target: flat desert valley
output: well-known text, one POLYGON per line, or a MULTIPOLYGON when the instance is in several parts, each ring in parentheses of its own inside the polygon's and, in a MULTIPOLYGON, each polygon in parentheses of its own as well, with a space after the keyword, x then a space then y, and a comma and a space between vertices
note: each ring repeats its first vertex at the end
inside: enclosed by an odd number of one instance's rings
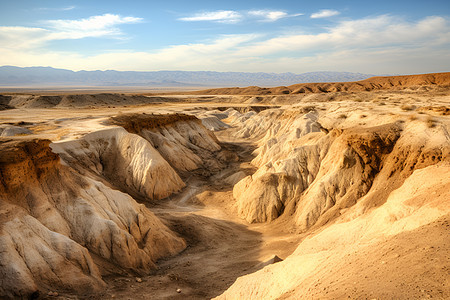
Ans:
POLYGON ((423 75, 376 77, 357 82, 335 83, 312 83, 273 88, 256 87, 213 89, 198 91, 132 92, 7 91, 0 96, 0 298, 45 299, 450 299, 450 72, 423 75))

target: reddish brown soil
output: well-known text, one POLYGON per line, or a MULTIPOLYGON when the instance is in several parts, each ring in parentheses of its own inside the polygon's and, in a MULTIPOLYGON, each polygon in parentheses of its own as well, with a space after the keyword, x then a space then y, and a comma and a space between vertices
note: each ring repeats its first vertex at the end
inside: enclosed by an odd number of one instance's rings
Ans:
POLYGON ((254 86, 242 88, 229 88, 211 89, 187 93, 185 94, 210 95, 280 95, 291 94, 314 93, 341 92, 356 92, 378 90, 383 90, 395 88, 402 88, 414 86, 434 85, 441 86, 450 86, 450 72, 445 73, 436 73, 416 75, 395 76, 375 77, 360 81, 354 82, 320 83, 301 83, 285 87, 285 86, 270 88, 265 88, 254 86))

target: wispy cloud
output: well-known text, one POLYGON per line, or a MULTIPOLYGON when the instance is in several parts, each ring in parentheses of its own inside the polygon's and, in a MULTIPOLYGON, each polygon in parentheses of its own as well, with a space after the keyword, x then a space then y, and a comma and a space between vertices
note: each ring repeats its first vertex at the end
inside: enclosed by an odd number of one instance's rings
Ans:
POLYGON ((44 11, 68 11, 72 10, 76 8, 76 6, 72 5, 73 6, 59 7, 51 7, 53 8, 45 7, 37 8, 37 10, 44 11))
POLYGON ((172 46, 149 52, 123 51, 109 52, 91 56, 84 56, 75 52, 63 53, 39 48, 32 51, 22 48, 5 48, 4 38, 9 36, 10 42, 22 43, 18 40, 31 39, 36 36, 48 36, 50 29, 32 29, 21 27, 0 28, 0 65, 4 64, 21 66, 42 65, 78 70, 83 69, 150 70, 189 70, 299 72, 320 70, 350 71, 372 73, 410 73, 444 71, 450 69, 450 23, 448 19, 436 16, 430 16, 414 22, 410 22, 396 16, 382 15, 380 16, 337 22, 333 27, 326 27, 317 33, 293 33, 273 36, 253 34, 239 35, 224 35, 212 40, 172 46))
POLYGON ((249 45, 241 50, 243 55, 269 55, 275 53, 285 52, 322 53, 325 51, 338 51, 344 49, 359 49, 363 51, 370 48, 409 47, 412 45, 420 45, 423 43, 450 43, 450 26, 448 21, 441 17, 434 16, 426 18, 415 23, 407 22, 392 16, 386 15, 349 21, 343 21, 339 23, 333 28, 329 28, 323 32, 315 34, 292 34, 279 36, 249 45))
POLYGON ((250 10, 249 15, 260 17, 261 17, 269 21, 275 21, 282 18, 286 17, 288 15, 286 12, 280 11, 272 11, 258 10, 254 10, 256 11, 251 11, 250 10))
POLYGON ((239 22, 242 18, 241 14, 235 11, 227 10, 221 10, 219 11, 203 12, 195 14, 195 15, 188 17, 179 18, 178 20, 185 21, 212 21, 222 23, 235 23, 239 22))
POLYGON ((76 6, 69 6, 61 8, 61 10, 66 11, 72 10, 76 8, 76 6))
POLYGON ((221 11, 201 12, 193 15, 193 16, 179 18, 178 20, 185 21, 208 21, 233 24, 238 23, 245 20, 249 18, 256 18, 262 21, 269 22, 273 22, 283 18, 300 16, 304 14, 289 14, 285 11, 273 10, 261 10, 243 11, 241 12, 229 10, 225 11, 221 11))
POLYGON ((45 22, 53 31, 51 35, 51 39, 78 39, 87 37, 116 36, 121 34, 121 30, 116 25, 137 23, 142 21, 142 18, 130 17, 123 17, 119 15, 111 14, 106 14, 98 16, 93 16, 85 19, 75 20, 49 20, 45 22))
POLYGON ((34 28, 18 26, 0 26, 0 48, 7 49, 16 49, 17 51, 21 51, 34 48, 39 47, 45 42, 46 38, 50 33, 48 30, 41 28, 34 28))
POLYGON ((0 48, 20 49, 24 50, 42 47, 48 42, 54 40, 80 39, 90 37, 100 37, 121 38, 123 34, 118 25, 125 24, 129 24, 141 22, 143 18, 127 17, 111 14, 106 14, 98 16, 93 16, 85 19, 73 20, 48 20, 42 22, 42 28, 38 27, 6 26, 0 26, 0 48))
POLYGON ((99 37, 120 38, 124 35, 118 26, 122 24, 131 24, 140 22, 144 19, 132 17, 122 17, 118 15, 108 14, 98 16, 93 16, 87 19, 73 20, 50 20, 42 22, 42 27, 5 26, 0 26, 0 48, 7 49, 14 49, 22 51, 44 47, 49 41, 59 40, 80 39, 90 37, 99 37))
POLYGON ((340 12, 336 10, 326 9, 322 10, 321 10, 318 12, 311 14, 310 18, 325 18, 338 15, 340 14, 340 12))
POLYGON ((260 10, 254 10, 247 13, 250 14, 248 15, 262 18, 263 21, 272 22, 276 21, 283 18, 300 16, 304 14, 297 13, 299 14, 288 14, 288 13, 284 11, 280 11, 260 10))

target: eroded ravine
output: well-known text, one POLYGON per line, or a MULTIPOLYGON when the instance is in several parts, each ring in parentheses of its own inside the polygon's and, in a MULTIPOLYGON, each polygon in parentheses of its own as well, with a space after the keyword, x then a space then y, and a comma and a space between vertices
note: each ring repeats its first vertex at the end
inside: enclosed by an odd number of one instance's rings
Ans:
MULTIPOLYGON (((109 288, 100 296, 105 299, 115 298, 122 299, 128 297, 135 299, 209 299, 222 294, 238 277, 262 269, 276 255, 284 258, 294 250, 296 237, 287 234, 284 241, 281 233, 265 236, 265 230, 259 226, 252 226, 236 216, 232 194, 233 182, 228 178, 232 175, 241 172, 246 175, 250 175, 256 170, 250 164, 255 145, 246 141, 220 142, 224 156, 222 160, 226 167, 215 173, 208 174, 207 170, 199 169, 184 175, 183 181, 187 184, 182 192, 157 203, 149 204, 148 207, 174 231, 184 238, 188 246, 183 252, 176 256, 161 260, 157 263, 157 270, 148 276, 108 276, 104 278, 109 288), (269 241, 275 240, 279 241, 269 245, 269 241)), ((227 132, 222 132, 218 135, 226 139, 227 132)))
POLYGON ((449 126, 445 116, 413 115, 409 112, 381 113, 370 103, 360 104, 356 110, 351 102, 310 105, 304 104, 255 112, 230 109, 223 111, 197 109, 189 112, 200 118, 184 115, 122 115, 102 124, 103 130, 89 133, 76 140, 53 143, 14 140, 4 142, 2 165, 1 214, 3 247, 0 255, 23 262, 20 270, 0 269, 15 280, 17 295, 56 290, 62 297, 101 298, 193 298, 292 298, 387 297, 387 291, 377 290, 375 284, 390 285, 390 293, 397 294, 407 285, 410 298, 418 296, 413 286, 425 269, 433 281, 433 296, 445 292, 445 268, 437 269, 435 259, 424 254, 432 251, 416 249, 421 243, 414 232, 430 232, 429 241, 441 261, 448 246, 442 238, 448 214, 449 126), (353 266, 353 258, 357 259, 368 278, 377 278, 374 282, 364 280, 350 289, 349 285, 359 278, 353 266), (385 265, 405 271, 394 284, 386 282, 385 265), (402 254, 411 258, 421 267, 408 270, 398 263, 402 254), (382 255, 383 259, 363 259, 382 255), (400 237, 406 231, 407 243, 400 237))
POLYGON ((270 258, 271 253, 262 253, 261 248, 265 240, 261 230, 254 230, 236 216, 232 191, 235 183, 256 170, 249 163, 252 158, 253 144, 243 141, 219 141, 192 116, 148 116, 139 121, 142 126, 123 126, 90 133, 77 140, 61 142, 19 140, 2 141, 2 186, 1 203, 7 217, 1 220, 4 224, 2 257, 17 255, 23 269, 2 269, 5 278, 16 279, 15 284, 7 282, 3 288, 13 288, 2 292, 9 297, 30 295, 44 297, 47 290, 56 290, 60 296, 96 297, 145 298, 209 298, 220 295, 239 277, 262 267, 260 259, 270 258), (49 277, 39 272, 48 267, 54 275, 49 277), (60 268, 63 260, 71 274, 60 268), (43 245, 48 242, 48 235, 53 235, 50 247, 43 245), (14 232, 19 219, 23 224, 14 232), (61 257, 61 262, 48 257, 61 257), (22 238, 23 233, 34 239, 22 238))

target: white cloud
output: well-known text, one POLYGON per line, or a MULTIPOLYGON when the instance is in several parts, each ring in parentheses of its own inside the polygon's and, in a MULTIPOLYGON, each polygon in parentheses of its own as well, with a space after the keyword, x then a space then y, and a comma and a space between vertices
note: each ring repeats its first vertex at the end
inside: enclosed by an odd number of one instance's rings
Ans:
POLYGON ((122 17, 118 15, 108 14, 98 16, 94 16, 86 19, 74 20, 51 20, 42 22, 48 28, 14 26, 0 26, 0 48, 15 49, 18 51, 23 50, 33 49, 45 46, 46 43, 53 40, 76 39, 80 39, 88 37, 101 37, 105 36, 114 37, 119 37, 123 34, 116 25, 131 23, 136 23, 142 21, 142 18, 128 17, 122 17))
POLYGON ((76 6, 67 6, 69 7, 64 7, 60 9, 63 11, 67 11, 72 10, 76 8, 76 6))
POLYGON ((137 23, 142 21, 142 18, 130 17, 123 17, 113 14, 105 14, 98 16, 93 16, 85 19, 75 20, 49 20, 44 23, 54 30, 50 38, 53 39, 78 39, 88 37, 94 37, 120 35, 121 32, 116 25, 137 23))
POLYGON ((0 65, 33 66, 41 65, 78 70, 84 69, 89 70, 105 69, 146 71, 150 69, 157 70, 167 70, 172 69, 181 70, 220 69, 221 63, 225 66, 240 64, 244 64, 248 61, 246 57, 237 57, 232 54, 236 49, 261 36, 252 34, 245 35, 225 35, 211 41, 184 45, 177 45, 151 52, 140 52, 126 51, 106 53, 90 56, 85 56, 74 53, 63 53, 50 51, 41 53, 27 52, 18 52, 11 49, 0 49, 0 65))
POLYGON ((54 7, 50 8, 46 7, 37 8, 37 10, 42 11, 68 11, 72 10, 76 8, 76 6, 68 6, 66 7, 59 7, 61 8, 54 7))
MULTIPOLYGON (((395 16, 384 15, 373 17, 339 22, 333 28, 324 28, 321 32, 313 34, 287 34, 275 36, 250 34, 221 36, 214 40, 172 46, 149 52, 118 51, 89 56, 80 55, 75 52, 64 53, 34 48, 5 48, 4 38, 13 42, 17 32, 31 41, 29 45, 35 45, 33 35, 37 41, 48 36, 48 29, 30 29, 22 27, 12 28, 0 27, 0 65, 36 66, 43 65, 76 70, 82 69, 148 70, 190 70, 292 72, 296 73, 321 70, 340 71, 349 71, 380 74, 387 73, 419 73, 448 70, 450 66, 450 27, 449 20, 442 17, 432 16, 413 22, 409 22, 395 16)), ((16 36, 16 43, 21 43, 16 36)))
POLYGON ((325 10, 321 10, 318 12, 311 14, 310 18, 325 18, 338 15, 340 14, 340 12, 335 10, 327 9, 323 9, 325 10))
POLYGON ((268 21, 276 21, 282 18, 284 18, 288 16, 289 15, 285 12, 281 11, 272 11, 260 10, 256 10, 254 11, 249 11, 249 15, 260 17, 261 17, 268 21))
POLYGON ((225 11, 201 12, 189 17, 180 18, 177 20, 186 21, 211 21, 215 22, 224 23, 234 24, 244 20, 249 17, 255 17, 260 18, 264 21, 273 22, 283 18, 300 16, 304 14, 293 14, 291 15, 286 12, 282 11, 260 10, 254 10, 246 12, 229 11, 225 11))
POLYGON ((420 45, 425 42, 430 45, 434 43, 446 43, 450 42, 450 27, 447 20, 441 17, 429 17, 414 23, 405 22, 394 17, 383 15, 377 17, 341 22, 335 27, 318 34, 295 34, 279 36, 249 45, 241 50, 242 55, 268 55, 285 52, 324 52, 337 51, 341 49, 360 49, 394 47, 398 47, 405 48, 420 45))
POLYGON ((0 26, 0 48, 16 49, 18 51, 38 47, 42 45, 46 40, 50 33, 48 30, 40 28, 35 28, 16 26, 0 26))
POLYGON ((186 21, 211 21, 223 23, 235 23, 239 22, 242 18, 241 14, 235 11, 226 10, 222 10, 220 11, 204 12, 198 13, 190 17, 186 17, 180 18, 177 20, 186 21))

